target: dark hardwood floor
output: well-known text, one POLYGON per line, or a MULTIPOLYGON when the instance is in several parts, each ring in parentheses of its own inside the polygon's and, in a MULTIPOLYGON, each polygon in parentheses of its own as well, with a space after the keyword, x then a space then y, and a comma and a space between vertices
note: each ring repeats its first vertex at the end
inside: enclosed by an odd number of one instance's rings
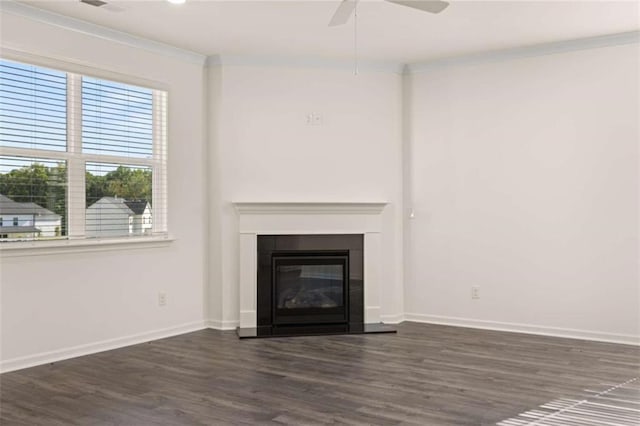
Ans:
MULTIPOLYGON (((327 336, 239 340, 234 333, 207 330, 0 375, 0 425, 245 425, 268 424, 474 425, 493 424, 558 398, 574 398, 587 389, 603 384, 621 383, 640 376, 640 347, 413 323, 399 325, 399 334, 327 336)), ((640 394, 633 392, 627 397, 640 406, 640 394)))

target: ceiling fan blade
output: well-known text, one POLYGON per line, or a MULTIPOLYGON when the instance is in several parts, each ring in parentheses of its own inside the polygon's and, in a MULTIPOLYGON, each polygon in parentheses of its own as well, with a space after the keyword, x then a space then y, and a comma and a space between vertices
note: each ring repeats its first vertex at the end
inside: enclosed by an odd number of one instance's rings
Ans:
POLYGON ((353 13, 356 6, 358 0, 342 0, 336 11, 333 16, 329 24, 330 27, 342 25, 346 23, 349 19, 353 13))
POLYGON ((449 2, 438 0, 385 0, 391 3, 397 4, 413 8, 432 13, 440 13, 449 6, 449 2))
POLYGON ((107 2, 108 1, 98 0, 79 0, 80 2, 94 7, 113 12, 121 12, 125 10, 121 7, 107 2))

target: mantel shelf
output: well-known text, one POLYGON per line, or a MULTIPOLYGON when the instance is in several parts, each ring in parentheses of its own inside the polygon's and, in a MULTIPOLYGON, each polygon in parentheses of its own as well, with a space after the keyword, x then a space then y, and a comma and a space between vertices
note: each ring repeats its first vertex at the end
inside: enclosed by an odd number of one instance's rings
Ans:
POLYGON ((388 203, 386 202, 232 202, 238 212, 242 214, 380 214, 388 203))

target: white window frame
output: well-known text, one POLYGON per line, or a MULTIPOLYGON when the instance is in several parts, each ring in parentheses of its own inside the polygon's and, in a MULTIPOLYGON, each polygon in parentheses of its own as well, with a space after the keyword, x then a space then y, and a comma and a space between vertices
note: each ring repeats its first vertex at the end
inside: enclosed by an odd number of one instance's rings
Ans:
POLYGON ((63 151, 24 148, 0 147, 0 155, 27 158, 38 158, 65 161, 67 168, 67 235, 59 239, 49 240, 15 241, 0 244, 0 257, 45 254, 73 253, 91 251, 120 250, 124 247, 137 248, 161 247, 174 240, 168 232, 168 181, 167 177, 168 159, 168 90, 159 83, 93 68, 56 59, 42 57, 23 52, 3 49, 1 59, 49 68, 67 74, 67 150, 63 151), (82 76, 107 80, 146 88, 153 91, 152 117, 154 122, 153 131, 153 158, 144 158, 82 153, 82 76), (152 236, 102 237, 87 238, 85 234, 86 198, 85 175, 87 162, 149 167, 152 171, 152 189, 153 211, 152 236))

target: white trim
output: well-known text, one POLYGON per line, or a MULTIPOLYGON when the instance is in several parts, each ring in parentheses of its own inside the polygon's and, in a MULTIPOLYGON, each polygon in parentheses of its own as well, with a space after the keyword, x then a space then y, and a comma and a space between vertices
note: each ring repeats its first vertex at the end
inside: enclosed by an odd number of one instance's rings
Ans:
POLYGON ((238 214, 239 258, 238 283, 239 295, 240 327, 245 328, 256 327, 256 316, 252 314, 257 308, 257 235, 346 234, 363 234, 365 323, 380 323, 380 288, 382 284, 382 236, 382 213, 387 203, 379 202, 233 202, 238 214))
MULTIPOLYGON (((205 321, 195 321, 172 327, 92 343, 5 360, 0 362, 0 372, 4 373, 45 364, 57 362, 78 357, 152 341, 197 331, 208 328, 219 330, 235 330, 239 324, 239 320, 214 320, 210 319, 205 321)), ((407 313, 403 314, 381 315, 383 323, 398 323, 404 321, 445 325, 508 332, 515 332, 547 336, 569 338, 621 344, 640 345, 640 336, 627 335, 571 329, 520 324, 431 315, 407 313)))
POLYGON ((239 320, 218 320, 210 319, 206 321, 206 327, 212 329, 226 331, 231 330, 235 330, 239 326, 240 322, 239 320))
POLYGON ((619 334, 596 331, 554 327, 542 326, 531 324, 512 323, 482 320, 475 319, 411 313, 405 313, 404 317, 405 321, 445 325, 498 331, 509 332, 514 332, 538 335, 614 343, 640 346, 640 336, 624 334, 619 334))
POLYGON ((142 249, 166 247, 176 239, 166 236, 132 237, 127 238, 89 239, 65 239, 46 241, 40 240, 36 241, 14 242, 8 242, 0 243, 0 259, 4 259, 10 257, 19 257, 39 255, 54 255, 80 253, 95 252, 118 250, 142 249))
POLYGON ((123 337, 105 340, 77 346, 16 358, 5 360, 0 362, 0 372, 3 373, 50 363, 58 362, 69 359, 124 347, 183 334, 201 330, 206 328, 204 321, 195 321, 179 325, 152 331, 140 333, 123 337))
POLYGON ((53 69, 70 74, 77 74, 90 77, 109 80, 126 84, 138 86, 153 90, 158 90, 169 92, 170 87, 167 83, 159 81, 126 74, 112 70, 108 70, 93 63, 78 60, 77 58, 71 58, 57 55, 32 53, 19 46, 3 44, 0 47, 0 57, 9 60, 53 69))
POLYGON ((256 323, 257 325, 257 311, 255 310, 244 310, 240 311, 240 319, 239 324, 256 323))
POLYGON ((407 74, 412 74, 426 72, 432 69, 453 66, 478 64, 547 55, 581 50, 631 44, 640 42, 640 31, 629 32, 563 41, 560 41, 515 48, 478 53, 431 60, 407 65, 405 72, 407 74))
MULTIPOLYGON (((41 158, 66 161, 77 158, 81 159, 82 163, 89 162, 120 164, 131 166, 143 166, 152 167, 164 161, 159 159, 137 158, 133 158, 121 156, 84 153, 79 149, 63 151, 56 151, 33 148, 2 147, 2 154, 7 155, 20 157, 41 158)), ((72 127, 68 124, 69 131, 67 135, 77 137, 81 133, 76 129, 79 125, 72 127)), ((81 109, 82 104, 71 101, 68 106, 81 109)), ((72 115, 76 113, 72 112, 67 115, 72 115)), ((75 74, 69 74, 74 78, 75 74)), ((154 146, 157 150, 161 149, 154 146)))
MULTIPOLYGON (((278 67, 307 68, 332 69, 344 70, 354 72, 355 68, 355 64, 353 60, 349 60, 301 56, 277 56, 255 55, 212 55, 207 57, 205 64, 206 67, 226 66, 255 66, 278 67)), ((405 66, 403 63, 384 61, 360 60, 357 65, 358 71, 403 74, 405 66)))
POLYGON ((380 317, 381 322, 385 324, 399 324, 405 321, 405 315, 402 313, 398 313, 396 314, 381 314, 380 317))
POLYGON ((152 186, 153 216, 152 229, 154 234, 162 234, 167 232, 168 226, 169 193, 168 178, 168 154, 169 144, 167 128, 168 124, 168 93, 164 91, 154 91, 152 96, 153 108, 153 132, 152 141, 153 145, 152 178, 152 186))
POLYGON ((387 204, 386 202, 284 202, 234 202, 232 203, 238 212, 242 214, 380 214, 387 204))
MULTIPOLYGON (((67 183, 75 183, 73 190, 68 187, 66 193, 67 207, 67 237, 72 238, 83 238, 85 234, 86 212, 86 164, 82 157, 82 139, 81 135, 82 121, 82 76, 74 73, 66 73, 67 81, 67 128, 67 133, 65 157, 67 169, 67 183)), ((22 149, 18 150, 14 148, 11 153, 28 157, 34 156, 30 149, 22 149)), ((47 150, 38 150, 43 152, 37 156, 41 158, 47 158, 47 150)))
POLYGON ((198 53, 159 42, 136 36, 109 28, 41 9, 11 0, 3 0, 0 4, 1 11, 48 24, 54 26, 125 45, 139 49, 143 49, 155 53, 203 66, 206 60, 206 56, 198 53))
MULTIPOLYGON (((370 298, 370 294, 374 292, 374 298, 376 302, 379 302, 379 295, 379 286, 374 286, 378 288, 373 288, 373 292, 371 291, 365 291, 365 298, 364 319, 365 323, 378 323, 382 322, 380 312, 382 307, 378 306, 366 305, 367 298, 370 298)), ((371 280, 370 279, 371 274, 367 274, 367 271, 365 269, 365 287, 367 287, 367 279, 371 280)), ((366 253, 366 247, 365 250, 366 253)))

